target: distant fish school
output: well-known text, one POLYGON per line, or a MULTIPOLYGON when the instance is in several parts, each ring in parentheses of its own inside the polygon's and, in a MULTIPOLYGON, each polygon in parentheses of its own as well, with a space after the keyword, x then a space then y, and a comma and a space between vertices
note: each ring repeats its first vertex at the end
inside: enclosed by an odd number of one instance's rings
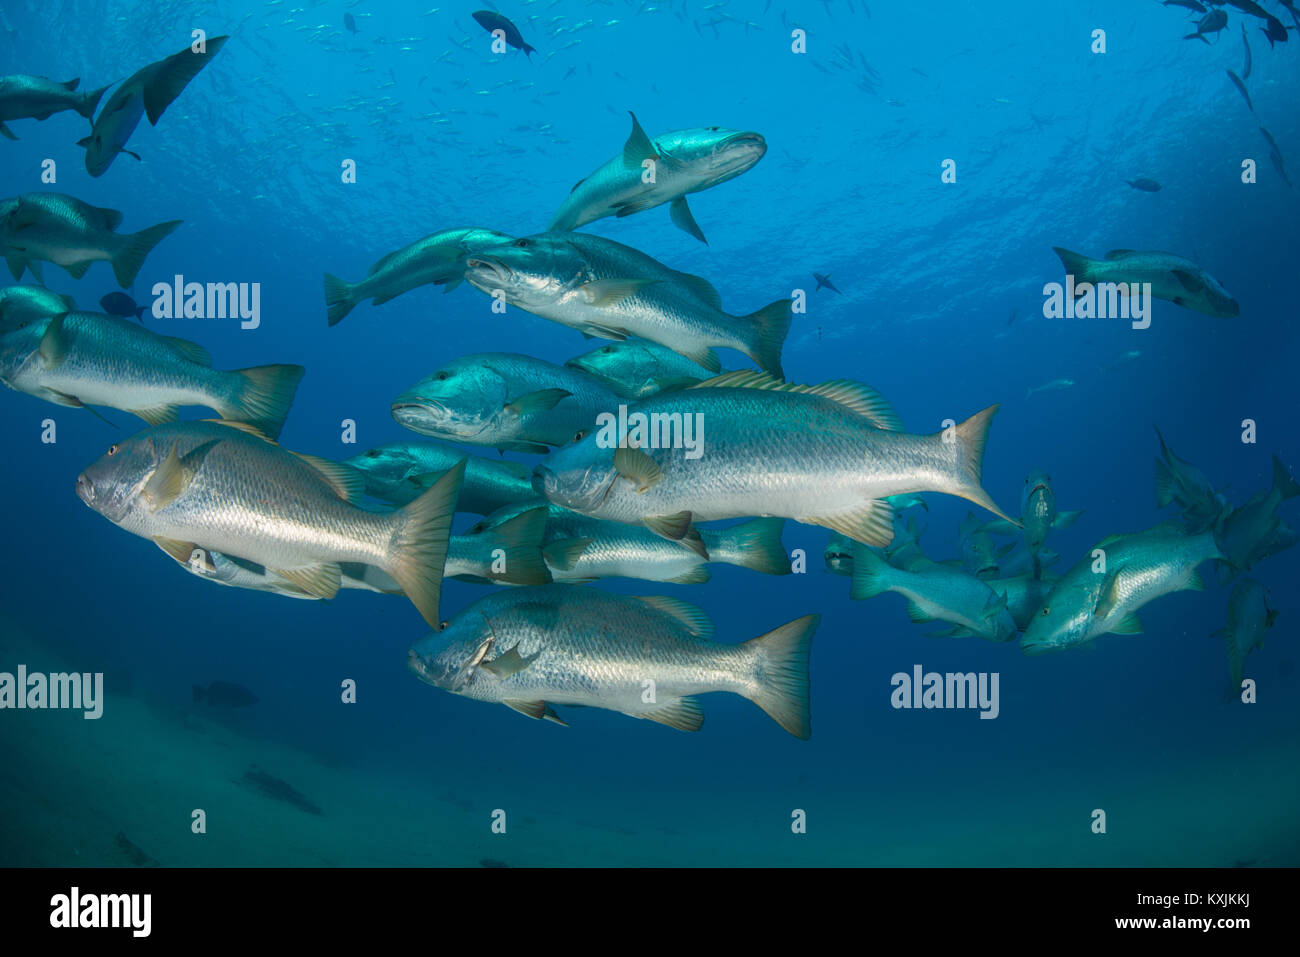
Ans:
MULTIPOLYGON (((395 421, 432 441, 394 442, 341 463, 283 448, 277 441, 304 369, 291 364, 216 371, 203 347, 144 327, 145 309, 121 292, 103 296, 99 314, 33 284, 0 289, 0 382, 65 408, 102 407, 138 414, 150 427, 112 445, 75 480, 81 501, 126 532, 152 540, 178 569, 224 586, 320 601, 347 589, 404 595, 434 631, 411 645, 409 669, 426 684, 563 726, 566 704, 601 708, 694 732, 704 723, 699 696, 724 691, 749 699, 790 735, 811 735, 809 653, 820 616, 809 613, 741 643, 719 643, 706 613, 672 596, 633 597, 571 586, 608 577, 702 585, 717 562, 776 576, 793 570, 780 538, 785 520, 828 528, 827 570, 851 578, 850 599, 900 594, 913 623, 940 623, 944 635, 1013 643, 1030 656, 1142 631, 1137 611, 1162 594, 1206 587, 1198 567, 1212 561, 1235 586, 1224 630, 1234 691, 1276 614, 1262 585, 1239 575, 1300 539, 1278 513, 1300 487, 1276 458, 1272 485, 1237 507, 1161 439, 1156 469, 1157 506, 1177 508, 1177 517, 1136 533, 1109 537, 1059 578, 1048 536, 1080 519, 1080 511, 1058 511, 1048 474, 1029 472, 1018 517, 1003 512, 981 483, 994 403, 931 434, 908 432, 887 398, 847 378, 807 385, 785 381, 781 355, 792 322, 791 299, 779 299, 748 314, 727 309, 713 283, 614 241, 574 231, 589 223, 666 206, 675 226, 707 242, 687 199, 753 170, 768 150, 761 133, 711 126, 647 135, 634 113, 624 147, 576 183, 541 232, 517 238, 479 225, 439 229, 379 258, 360 281, 323 277, 327 325, 338 324, 367 299, 377 307, 422 286, 469 287, 604 343, 559 365, 511 352, 460 356, 390 400, 395 421), (958 532, 958 559, 928 558, 913 513, 931 492, 964 498, 994 517, 969 512, 958 532), (444 577, 496 587, 457 614, 442 618, 441 585, 444 577), (492 449, 544 456, 534 468, 486 456, 492 449), (463 535, 451 534, 457 511, 484 516, 463 535), (725 370, 717 349, 750 361, 758 368, 725 370), (185 406, 207 407, 218 419, 179 420, 185 406), (668 422, 667 442, 647 429, 668 422)), ((228 42, 221 35, 135 71, 95 114, 108 86, 79 94, 78 83, 21 75, 0 78, 0 135, 19 138, 7 124, 70 110, 92 122, 82 145, 91 176, 107 174, 141 119, 157 122, 228 42)), ((152 249, 181 224, 174 220, 122 235, 123 214, 56 192, 37 192, 0 200, 0 251, 16 281, 52 262, 79 280, 101 260, 128 289, 152 249)), ((1214 317, 1238 316, 1239 306, 1206 270, 1175 254, 1118 250, 1097 261, 1057 247, 1069 281, 1145 284, 1153 296, 1214 317)), ((186 283, 180 275, 156 288, 176 315, 253 316, 258 306, 233 284, 186 283)), ((472 18, 491 35, 494 51, 537 52, 503 14, 478 10, 472 18)), ((212 706, 241 707, 257 699, 244 688, 219 682, 192 694, 212 706)), ((1225 29, 1228 14, 1213 9, 1189 37, 1203 40, 1225 29)), ((1228 72, 1249 108, 1250 49, 1242 76, 1228 72)), ((1027 398, 1074 386, 1060 378, 1030 390, 1027 398)), ((813 273, 818 288, 843 295, 827 274, 813 273)), ((1160 183, 1140 177, 1127 185, 1155 193, 1160 183)), ((1269 43, 1287 39, 1265 14, 1269 43)), ((1262 127, 1282 176, 1281 151, 1262 127)))

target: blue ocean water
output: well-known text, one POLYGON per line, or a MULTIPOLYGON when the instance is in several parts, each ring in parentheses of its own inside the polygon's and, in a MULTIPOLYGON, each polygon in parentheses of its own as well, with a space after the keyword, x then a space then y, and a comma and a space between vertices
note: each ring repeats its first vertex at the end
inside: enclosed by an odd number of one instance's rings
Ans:
MULTIPOLYGON (((622 149, 633 109, 648 133, 715 124, 764 134, 768 155, 745 175, 691 198, 707 246, 672 226, 664 207, 584 227, 711 280, 737 314, 807 290, 783 351, 786 376, 797 383, 850 377, 879 389, 918 433, 1001 402, 984 460, 984 487, 1011 513, 1033 468, 1050 472, 1058 504, 1085 514, 1050 540, 1065 570, 1106 536, 1156 525, 1154 426, 1236 504, 1272 481, 1272 455, 1300 464, 1295 414, 1297 196, 1270 163, 1263 125, 1285 155, 1300 157, 1298 36, 1271 48, 1255 19, 1237 12, 1212 44, 1191 40, 1187 11, 1154 3, 764 2, 514 2, 501 8, 539 52, 494 54, 468 3, 438 6, 311 2, 77 3, 5 2, 0 41, 4 69, 101 86, 188 45, 193 28, 232 39, 153 127, 145 121, 105 176, 89 178, 76 143, 88 127, 73 113, 10 123, 19 140, 0 142, 0 195, 54 189, 124 213, 123 232, 179 218, 185 224, 151 253, 131 293, 145 305, 155 281, 260 282, 262 324, 146 317, 149 329, 201 342, 221 369, 290 361, 308 368, 280 441, 288 448, 334 459, 412 436, 390 418, 393 396, 452 357, 506 349, 561 362, 593 347, 574 332, 513 308, 499 316, 477 290, 421 288, 327 328, 321 274, 359 279, 379 256, 438 229, 478 225, 521 236, 543 230, 575 182, 622 149), (1043 318, 1043 285, 1063 279, 1053 245, 1099 257, 1111 248, 1170 250, 1205 266, 1239 301, 1240 316, 1221 320, 1157 301, 1148 330, 1119 320, 1043 318), (1242 24, 1253 56, 1250 111, 1224 71, 1243 72, 1242 24), (813 290, 812 271, 829 273, 843 295, 813 290), (1156 194, 1128 187, 1139 176, 1160 181, 1156 194), (791 52, 792 30, 806 30, 807 53, 791 52), (1242 183, 1243 160, 1258 164, 1258 182, 1242 183), (44 159, 55 160, 57 183, 41 182, 44 159), (1242 443, 1244 419, 1256 422, 1257 443, 1242 443), (1026 394, 1059 378, 1074 385, 1026 394)), ((850 602, 847 579, 823 571, 824 529, 787 522, 784 545, 807 553, 807 573, 774 578, 720 565, 705 586, 615 580, 585 587, 681 597, 707 610, 723 643, 749 639, 802 614, 822 614, 812 653, 812 739, 800 742, 735 695, 705 696, 706 725, 697 735, 595 709, 567 712, 568 729, 425 687, 406 670, 406 651, 428 629, 407 601, 354 591, 317 603, 211 586, 85 507, 72 491, 77 474, 140 423, 105 409, 113 423, 7 390, 0 398, 6 534, 0 671, 26 663, 106 673, 104 718, 0 711, 0 864, 126 864, 118 832, 163 864, 893 864, 1293 864, 1300 861, 1296 550, 1268 559, 1249 573, 1270 588, 1279 623, 1247 662, 1259 702, 1230 699, 1222 628, 1229 592, 1206 567, 1207 590, 1167 595, 1143 609, 1144 633, 1040 658, 973 638, 930 639, 895 595, 850 602), (1000 715, 891 708, 892 674, 937 671, 999 673, 1000 715), (232 785, 252 762, 289 781, 325 810, 314 817, 232 785), (190 687, 217 679, 251 688, 259 704, 227 714, 194 707, 190 687), (192 809, 208 810, 208 834, 192 833, 192 809), (356 704, 339 701, 343 680, 356 680, 356 704), (41 442, 43 419, 57 421, 57 442, 41 442), (511 821, 505 835, 490 829, 498 808, 511 821), (1107 833, 1093 833, 1094 810, 1106 810, 1107 833)), ((933 558, 954 557, 967 502, 928 494, 924 543, 933 558)), ((87 307, 118 286, 104 263, 77 280, 47 263, 46 283, 87 307)), ((447 581, 443 617, 482 596, 482 587, 447 581)))

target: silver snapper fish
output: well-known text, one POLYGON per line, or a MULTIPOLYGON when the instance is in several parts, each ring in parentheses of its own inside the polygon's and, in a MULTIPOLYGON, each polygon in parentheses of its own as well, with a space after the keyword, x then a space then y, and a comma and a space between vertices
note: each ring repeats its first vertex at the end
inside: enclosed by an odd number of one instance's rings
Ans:
POLYGON ((1178 457, 1166 443, 1160 430, 1156 428, 1160 446, 1160 455, 1155 462, 1157 508, 1164 508, 1171 504, 1177 506, 1190 532, 1198 532, 1219 525, 1231 508, 1224 496, 1214 489, 1207 477, 1191 463, 1178 457))
POLYGON ((842 379, 812 386, 784 383, 760 372, 729 373, 690 389, 656 396, 631 406, 625 424, 612 425, 555 452, 534 471, 534 487, 556 504, 593 516, 632 524, 643 523, 664 537, 688 541, 692 523, 753 516, 778 516, 830 528, 867 544, 886 546, 893 537, 893 509, 884 497, 923 490, 962 496, 1006 518, 980 485, 981 462, 994 405, 947 431, 930 435, 907 434, 886 400, 869 387, 842 379), (707 429, 694 438, 696 457, 690 458, 685 427, 701 421, 707 429), (633 426, 635 416, 650 428, 633 426))
MULTIPOLYGON (((772 575, 790 574, 791 567, 781 540, 784 523, 782 519, 756 519, 723 529, 700 530, 700 540, 707 557, 688 545, 663 538, 644 527, 596 519, 551 504, 545 532, 543 553, 554 581, 576 583, 618 577, 682 584, 698 584, 710 581, 711 573, 707 563, 725 563, 772 575)), ((520 512, 527 506, 516 504, 479 523, 489 527, 520 512)))
POLYGON ((360 493, 360 477, 337 463, 292 453, 246 428, 218 422, 187 422, 153 427, 115 445, 78 477, 76 491, 85 503, 124 530, 152 540, 177 561, 188 561, 196 549, 215 551, 258 563, 312 595, 331 599, 341 585, 341 561, 377 565, 397 581, 428 623, 436 623, 451 521, 464 468, 457 466, 416 502, 398 511, 382 514, 367 512, 351 503, 360 493))
POLYGON ((1244 671, 1244 662, 1249 653, 1262 647, 1267 630, 1274 625, 1278 612, 1270 608, 1268 595, 1263 585, 1252 579, 1242 579, 1236 583, 1229 598, 1227 626, 1215 632, 1212 636, 1224 639, 1227 646, 1231 679, 1231 694, 1241 694, 1244 671))
POLYGON ((1091 551, 1056 583, 1044 604, 1022 635, 1021 648, 1026 655, 1038 654, 1085 644, 1106 633, 1131 635, 1141 633, 1142 625, 1135 613, 1147 603, 1166 594, 1181 590, 1201 590, 1205 587, 1195 568, 1207 560, 1222 558, 1210 532, 1190 535, 1172 521, 1136 534, 1108 537, 1095 547, 1105 552, 1105 572, 1095 572, 1091 551))
POLYGON ((808 663, 810 644, 820 616, 805 616, 740 645, 715 644, 713 625, 701 610, 677 599, 661 597, 641 598, 555 585, 494 592, 458 613, 443 630, 418 641, 410 650, 409 665, 418 678, 433 686, 480 701, 501 703, 532 718, 548 718, 562 724, 551 705, 573 705, 603 708, 688 731, 700 730, 704 716, 696 695, 724 690, 750 699, 792 735, 806 740, 810 734, 808 663), (654 692, 647 702, 646 681, 652 681, 654 692))
POLYGON ((471 456, 452 446, 438 443, 413 441, 390 443, 345 460, 346 464, 358 470, 364 478, 366 495, 397 506, 408 504, 430 487, 448 470, 462 460, 466 460, 465 480, 457 505, 457 511, 488 515, 503 507, 517 503, 543 504, 545 500, 532 489, 531 469, 518 462, 471 456))
POLYGON ((1152 296, 1218 318, 1236 317, 1240 312, 1239 305, 1216 279, 1195 263, 1171 253, 1155 251, 1113 250, 1107 253, 1104 260, 1095 260, 1059 247, 1054 248, 1068 275, 1073 275, 1077 283, 1150 283, 1152 296))
POLYGON ((869 599, 888 591, 896 592, 906 597, 909 617, 914 623, 927 623, 938 619, 954 626, 945 635, 957 637, 976 636, 996 643, 1013 640, 1018 629, 1009 611, 1007 593, 998 594, 990 585, 959 568, 932 562, 908 570, 892 566, 880 555, 856 541, 853 547, 853 564, 851 598, 857 600, 869 599))
POLYGON ((71 296, 56 294, 41 286, 22 285, 0 288, 0 336, 25 327, 34 322, 76 310, 76 304, 71 296))
POLYGON ((597 378, 622 397, 637 399, 679 388, 687 387, 711 377, 710 371, 663 345, 644 339, 628 339, 608 343, 567 361, 565 365, 585 372, 597 378))
POLYGON ((392 403, 393 418, 407 429, 436 438, 512 451, 546 453, 549 447, 572 442, 578 433, 591 428, 600 412, 616 410, 621 399, 586 373, 515 353, 485 353, 459 357, 397 396, 392 403))
POLYGON ((231 371, 213 370, 207 350, 187 340, 159 335, 131 321, 103 314, 67 312, 51 318, 37 321, 0 338, 0 381, 12 389, 64 406, 99 405, 130 412, 155 425, 176 420, 180 406, 205 406, 226 419, 248 423, 272 438, 278 436, 305 369, 297 365, 270 365, 231 371))
POLYGON ((449 292, 462 282, 465 255, 476 250, 511 242, 513 237, 493 230, 475 227, 445 230, 434 233, 384 256, 371 267, 365 279, 352 284, 331 274, 324 275, 324 291, 329 326, 337 324, 361 301, 370 298, 375 306, 381 305, 406 292, 426 284, 445 285, 444 291, 449 292))
POLYGON ((15 280, 20 279, 27 268, 38 281, 42 281, 40 261, 49 261, 61 267, 75 278, 81 278, 93 262, 108 261, 121 288, 128 288, 133 283, 147 256, 158 243, 182 224, 179 220, 162 223, 133 234, 119 234, 115 231, 122 222, 123 214, 113 209, 94 207, 66 194, 46 192, 25 194, 0 201, 0 248, 15 280))
POLYGON ((987 584, 996 594, 1005 594, 1007 598, 1007 608, 1018 630, 1025 630, 1044 605, 1057 579, 1053 576, 1047 575, 1036 577, 1032 574, 1023 574, 1010 577, 1004 577, 988 580, 987 584))
POLYGON ((45 120, 55 113, 71 110, 88 119, 92 118, 100 98, 108 87, 77 93, 80 79, 58 82, 42 76, 15 74, 0 77, 0 134, 15 141, 18 137, 6 126, 7 122, 23 119, 45 120))
POLYGON ((511 244, 484 249, 467 257, 466 280, 491 296, 499 292, 512 305, 594 337, 618 340, 636 336, 659 343, 715 373, 722 366, 712 348, 732 348, 749 356, 759 367, 775 375, 781 375, 781 353, 791 320, 791 300, 779 300, 748 316, 733 316, 723 312, 717 291, 704 279, 676 271, 632 248, 604 238, 582 234, 553 232, 517 239, 511 244))
POLYGON ((991 533, 1009 535, 1022 535, 1034 575, 1041 575, 1044 544, 1051 530, 1071 527, 1082 514, 1082 510, 1068 510, 1058 512, 1051 484, 1051 476, 1042 470, 1035 470, 1026 477, 1022 492, 1020 512, 1021 527, 998 521, 988 523, 986 527, 991 533))
POLYGON ((650 139, 645 133, 632 112, 632 130, 622 152, 576 184, 547 229, 551 231, 568 231, 608 216, 624 217, 668 202, 673 223, 696 238, 707 243, 688 206, 686 196, 720 184, 749 170, 764 156, 767 146, 761 134, 714 127, 673 131, 650 139))
POLYGON ((1300 495, 1300 486, 1280 459, 1273 455, 1273 482, 1270 489, 1254 493, 1241 507, 1228 510, 1215 532, 1215 537, 1223 553, 1224 560, 1233 572, 1249 569, 1263 559, 1295 543, 1295 537, 1276 514, 1283 501, 1300 495))
POLYGON ((221 36, 205 40, 205 51, 197 53, 190 47, 139 70, 122 83, 106 103, 93 124, 91 134, 76 144, 86 149, 85 164, 88 173, 93 177, 100 177, 108 169, 119 153, 125 152, 139 160, 140 156, 124 148, 143 116, 147 115, 151 125, 156 125, 166 109, 222 48, 230 37, 221 36))

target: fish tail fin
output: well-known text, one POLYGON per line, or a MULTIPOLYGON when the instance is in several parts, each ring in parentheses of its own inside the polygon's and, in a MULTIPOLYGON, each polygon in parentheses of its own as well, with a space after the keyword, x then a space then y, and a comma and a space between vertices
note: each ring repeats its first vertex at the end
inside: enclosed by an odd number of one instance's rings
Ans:
POLYGON ((82 96, 76 110, 79 114, 88 119, 92 119, 99 102, 104 93, 109 89, 112 83, 96 90, 86 92, 82 96))
MULTIPOLYGON (((960 484, 954 493, 983 507, 1018 528, 1022 528, 1022 524, 1001 510, 982 486, 982 461, 993 416, 999 410, 999 405, 994 404, 955 426, 955 437, 958 461, 956 477, 960 484)), ((946 441, 944 434, 940 432, 940 441, 946 441)))
POLYGON ((143 104, 150 124, 155 126, 166 109, 227 42, 230 36, 219 36, 205 40, 203 53, 194 53, 191 47, 160 62, 158 69, 151 71, 151 78, 142 91, 143 104))
POLYGON ((337 324, 354 308, 358 301, 354 296, 354 285, 331 274, 324 274, 324 294, 327 307, 328 324, 332 326, 337 324))
POLYGON ((821 617, 815 614, 802 617, 749 641, 744 646, 753 654, 756 687, 748 697, 784 729, 796 737, 806 740, 810 737, 809 662, 811 641, 821 617))
POLYGON ((401 587, 429 625, 437 627, 442 579, 449 543, 452 519, 464 476, 467 460, 463 459, 449 470, 429 489, 394 515, 395 528, 385 569, 401 587))
POLYGON ((526 56, 531 60, 531 53, 537 52, 535 48, 524 41, 522 49, 526 56))
POLYGON ((1300 484, 1291 475, 1287 468, 1275 454, 1273 460, 1273 486, 1280 494, 1283 499, 1288 499, 1300 495, 1300 484))
POLYGON ((251 424, 270 439, 278 438, 295 396, 297 388, 305 370, 301 365, 274 364, 237 370, 233 373, 241 377, 242 385, 231 408, 221 410, 224 418, 251 424))
POLYGON ((1053 251, 1057 254, 1061 261, 1067 275, 1073 275, 1078 281, 1090 281, 1091 270, 1095 262, 1085 256, 1060 247, 1053 247, 1053 251))
POLYGON ((192 688, 192 702, 197 703, 201 701, 204 696, 205 692, 201 686, 193 685, 192 688))
POLYGON ((892 568, 877 552, 862 543, 854 542, 852 547, 853 565, 850 594, 851 599, 858 600, 870 599, 890 590, 889 576, 892 568))
POLYGON ((500 525, 494 532, 502 553, 503 570, 499 575, 494 571, 489 577, 493 579, 523 585, 535 585, 548 584, 553 580, 548 566, 543 556, 542 545, 549 513, 547 506, 540 506, 521 513, 500 525))
POLYGON ((701 532, 711 559, 768 574, 782 575, 791 573, 789 557, 782 544, 782 534, 784 527, 784 518, 757 518, 720 531, 701 532))
POLYGON ((792 321, 791 300, 778 300, 741 320, 752 327, 752 334, 742 350, 763 370, 779 378, 784 378, 781 363, 782 349, 792 321))
POLYGON ((112 259, 112 267, 116 278, 121 288, 128 288, 132 285, 146 258, 156 245, 181 225, 182 221, 178 220, 161 223, 126 237, 127 241, 112 259))

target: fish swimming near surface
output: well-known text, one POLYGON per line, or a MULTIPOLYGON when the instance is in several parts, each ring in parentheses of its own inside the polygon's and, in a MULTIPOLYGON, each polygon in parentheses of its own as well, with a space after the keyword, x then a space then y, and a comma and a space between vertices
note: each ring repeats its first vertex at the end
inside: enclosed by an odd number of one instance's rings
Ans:
POLYGON ((1262 584, 1252 579, 1242 579, 1236 583, 1229 599, 1226 627, 1215 632, 1213 636, 1224 640, 1227 646, 1231 679, 1230 691, 1235 695, 1241 692, 1246 657, 1253 651, 1262 647, 1266 633, 1274 625, 1278 612, 1270 606, 1268 593, 1262 584))
POLYGON ((105 314, 126 318, 135 318, 142 322, 147 306, 138 306, 130 296, 120 291, 115 291, 107 294, 100 299, 100 304, 105 314))
POLYGON ((551 232, 518 239, 509 245, 493 247, 469 255, 464 277, 475 287, 491 295, 502 295, 510 304, 593 337, 617 340, 637 336, 660 343, 715 373, 721 366, 713 348, 733 348, 749 356, 759 367, 777 376, 781 371, 781 352, 792 320, 791 299, 779 300, 748 316, 733 316, 723 311, 718 291, 703 278, 677 271, 632 248, 604 238, 580 233, 551 232))
POLYGON ((1180 7, 1199 13, 1205 14, 1207 11, 1206 7, 1197 0, 1162 0, 1162 4, 1167 6, 1172 5, 1180 7))
POLYGON ((1227 15, 1223 10, 1216 9, 1206 13, 1198 22, 1196 32, 1186 35, 1184 39, 1198 38, 1208 44, 1207 35, 1216 34, 1226 28, 1228 21, 1227 15))
POLYGON ((76 302, 71 296, 56 294, 42 286, 24 285, 16 285, 0 289, 0 336, 15 331, 39 320, 50 318, 76 309, 76 302))
POLYGON ((705 718, 697 696, 724 690, 750 699, 793 736, 806 740, 811 734, 808 665, 811 640, 821 616, 807 615, 737 646, 715 643, 713 624, 700 609, 674 598, 629 596, 556 585, 494 592, 461 611, 439 630, 416 643, 409 652, 409 668, 424 683, 477 700, 500 703, 530 717, 564 724, 552 706, 574 705, 607 709, 687 731, 699 730, 705 718))
POLYGON ((506 506, 525 503, 540 504, 545 501, 531 487, 531 469, 518 462, 492 459, 466 454, 454 446, 433 442, 412 441, 389 443, 345 460, 345 464, 355 469, 363 476, 366 495, 394 505, 405 505, 414 500, 461 460, 467 461, 464 482, 456 507, 457 511, 488 515, 506 506))
POLYGON ((192 685, 192 701, 196 704, 204 701, 210 707, 228 708, 238 708, 247 707, 257 703, 258 699, 252 692, 238 684, 218 681, 205 686, 192 685))
POLYGON ((1170 592, 1205 589, 1197 568, 1201 563, 1222 557, 1210 531, 1191 535, 1173 521, 1136 534, 1109 537, 1103 540, 1057 582, 1021 638, 1021 651, 1029 656, 1086 644, 1107 633, 1130 635, 1142 633, 1142 625, 1136 614, 1145 604, 1170 592), (1105 553, 1104 570, 1097 571, 1096 549, 1105 553))
POLYGON ((510 46, 523 52, 531 59, 531 52, 536 52, 535 48, 524 41, 520 32, 513 22, 498 12, 487 10, 480 10, 472 14, 473 19, 482 27, 490 33, 500 30, 504 41, 510 46))
POLYGON ((635 338, 606 343, 587 353, 569 360, 565 364, 595 377, 621 396, 632 399, 645 398, 661 392, 690 386, 713 376, 705 368, 665 346, 649 340, 635 338))
POLYGON ((1226 70, 1227 74, 1231 80, 1243 97, 1249 109, 1254 112, 1253 104, 1243 81, 1232 70, 1226 70))
POLYGON ((897 592, 907 598, 909 618, 916 623, 927 623, 938 620, 954 626, 944 635, 954 637, 980 637, 990 641, 1003 642, 1013 640, 1018 630, 1007 608, 1007 594, 997 594, 989 584, 961 569, 934 562, 904 570, 889 564, 876 552, 860 543, 854 543, 851 597, 856 600, 868 599, 888 591, 897 592))
POLYGON ((415 384, 392 400, 392 415, 399 424, 418 433, 440 439, 506 450, 546 454, 550 447, 564 445, 589 432, 602 412, 616 412, 622 399, 594 378, 580 371, 521 354, 507 353, 485 353, 459 357, 415 384))
POLYGON ((1266 26, 1261 29, 1265 34, 1270 43, 1270 49, 1274 46, 1276 42, 1287 42, 1288 38, 1286 27, 1275 17, 1269 15, 1266 19, 1266 26))
POLYGON ((1104 284, 1108 283, 1151 284, 1151 296, 1218 318, 1236 317, 1240 312, 1239 305, 1215 278, 1198 265, 1184 258, 1166 252, 1119 249, 1108 252, 1104 260, 1095 260, 1059 247, 1053 247, 1067 273, 1075 278, 1076 283, 1104 284))
POLYGON ((438 231, 384 256, 372 266, 366 278, 353 284, 327 273, 324 278, 324 290, 329 326, 337 325, 361 300, 372 299, 372 305, 381 305, 402 294, 425 284, 443 285, 448 293, 462 282, 465 255, 484 248, 510 242, 512 237, 493 230, 474 227, 438 231))
POLYGON ((1126 181, 1131 187, 1140 191, 1151 192, 1158 192, 1162 188, 1160 183, 1150 178, 1139 178, 1139 179, 1126 181))
POLYGON ((139 155, 124 148, 143 116, 147 116, 151 125, 156 126, 164 112, 194 78, 224 46, 229 36, 220 36, 206 40, 203 52, 195 52, 189 47, 171 56, 142 68, 122 83, 105 104, 93 124, 91 134, 76 144, 86 149, 85 164, 88 173, 94 178, 105 174, 118 154, 125 152, 139 160, 139 155))
POLYGON ((197 549, 237 556, 266 567, 314 596, 331 599, 340 589, 341 562, 357 562, 381 568, 397 582, 428 623, 436 623, 451 522, 464 468, 459 464, 408 507, 384 514, 368 512, 352 504, 360 493, 360 478, 337 462, 291 453, 245 426, 205 421, 177 423, 150 428, 113 446, 79 476, 75 490, 84 503, 126 531, 151 540, 176 561, 186 564, 197 549))
POLYGON ((842 293, 831 281, 829 276, 814 272, 813 275, 817 284, 814 291, 819 290, 824 287, 842 295, 842 293))
POLYGON ((133 234, 116 233, 124 215, 116 210, 92 206, 66 194, 43 192, 25 194, 0 201, 0 249, 15 280, 21 279, 26 268, 38 281, 42 281, 40 262, 47 261, 62 267, 74 278, 80 279, 94 261, 108 261, 120 286, 126 289, 132 285, 147 256, 158 243, 182 224, 180 220, 161 223, 133 234))
POLYGON ((735 178, 753 167, 766 153, 766 142, 759 133, 714 127, 678 130, 652 138, 647 136, 632 113, 632 131, 621 153, 577 183, 551 221, 548 232, 570 231, 602 218, 613 216, 621 218, 668 203, 672 223, 702 242, 707 242, 691 211, 686 197, 735 178))
POLYGON ((12 140, 19 139, 6 124, 15 120, 26 119, 44 120, 59 112, 71 110, 90 120, 101 97, 108 87, 78 93, 79 79, 59 82, 40 76, 17 74, 0 77, 0 134, 12 140))
POLYGON ((11 388, 65 407, 104 406, 134 413, 152 425, 176 420, 180 406, 203 406, 217 411, 223 418, 252 425, 271 437, 278 436, 305 369, 296 365, 271 365, 232 371, 213 370, 210 357, 202 347, 187 340, 159 335, 130 321, 102 314, 71 312, 41 320, 0 339, 0 381, 11 388))
POLYGON ((783 517, 833 529, 864 543, 885 546, 893 539, 893 510, 885 497, 928 490, 964 497, 1006 518, 980 484, 983 453, 995 405, 944 432, 921 436, 901 431, 901 421, 887 401, 870 387, 843 379, 812 386, 786 383, 759 372, 728 373, 688 389, 657 395, 629 407, 626 423, 614 423, 554 452, 534 470, 534 487, 556 504, 593 516, 632 524, 643 523, 664 537, 700 544, 692 523, 758 515, 783 517), (702 432, 686 433, 701 422, 702 432))

